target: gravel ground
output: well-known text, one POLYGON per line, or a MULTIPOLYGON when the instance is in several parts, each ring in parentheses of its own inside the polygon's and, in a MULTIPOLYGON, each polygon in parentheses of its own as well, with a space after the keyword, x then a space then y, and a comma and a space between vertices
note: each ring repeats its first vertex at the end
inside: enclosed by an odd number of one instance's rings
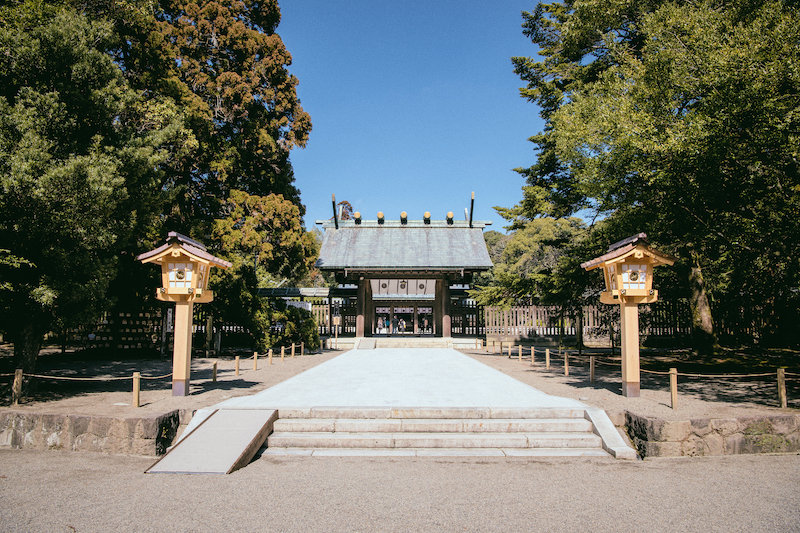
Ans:
MULTIPOLYGON (((235 375, 235 363, 233 358, 192 358, 191 395, 183 397, 172 397, 170 381, 166 379, 157 381, 142 381, 141 405, 138 409, 131 406, 131 380, 104 382, 40 381, 36 397, 27 399, 12 409, 58 414, 62 413, 99 416, 132 417, 166 413, 175 409, 197 409, 215 404, 230 398, 257 393, 343 353, 339 351, 327 351, 323 353, 292 357, 286 356, 282 362, 278 353, 270 367, 265 356, 259 357, 257 370, 253 370, 253 357, 240 359, 240 376, 235 375), (218 362, 218 381, 212 382, 212 364, 218 362)), ((124 376, 138 370, 145 376, 162 375, 171 372, 171 360, 135 359, 116 361, 84 361, 55 357, 45 358, 37 368, 37 373, 62 376, 124 376)), ((0 399, 5 401, 8 408, 8 394, 0 399)))
POLYGON ((596 365, 596 380, 594 384, 589 382, 588 362, 584 360, 570 359, 570 376, 563 375, 563 359, 552 356, 550 371, 545 370, 544 356, 538 352, 533 367, 529 358, 519 361, 516 355, 512 356, 493 355, 475 351, 463 351, 469 356, 509 375, 546 393, 579 400, 604 409, 616 423, 615 415, 627 410, 643 416, 661 418, 667 420, 686 420, 694 418, 723 418, 777 414, 799 414, 800 396, 792 389, 789 396, 789 409, 780 409, 769 405, 777 405, 777 388, 773 377, 764 380, 720 379, 701 380, 697 379, 679 378, 678 408, 674 410, 670 407, 670 397, 668 376, 656 376, 642 373, 641 397, 637 398, 625 398, 620 393, 620 368, 596 365))
POLYGON ((0 450, 0 531, 52 532, 121 531, 524 531, 783 531, 800 531, 800 455, 658 459, 642 461, 616 461, 609 459, 583 459, 345 458, 262 458, 231 475, 142 475, 150 460, 144 458, 50 451, 0 450))

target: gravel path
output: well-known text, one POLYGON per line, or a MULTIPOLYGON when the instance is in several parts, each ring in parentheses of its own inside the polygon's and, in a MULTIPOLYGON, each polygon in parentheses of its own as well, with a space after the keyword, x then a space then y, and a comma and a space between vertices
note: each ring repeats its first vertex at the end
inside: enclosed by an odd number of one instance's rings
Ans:
POLYGON ((509 375, 548 394, 578 400, 605 410, 613 420, 620 420, 614 415, 629 410, 641 416, 656 417, 668 420, 688 420, 694 418, 727 418, 747 416, 800 413, 800 398, 794 390, 790 395, 789 409, 780 409, 769 404, 777 405, 775 378, 761 380, 722 379, 706 380, 680 378, 678 386, 678 408, 673 410, 670 406, 670 397, 668 377, 642 374, 641 397, 628 399, 620 394, 620 367, 596 366, 596 383, 589 383, 588 363, 584 360, 570 360, 570 376, 563 375, 563 358, 552 357, 551 371, 545 370, 544 356, 538 353, 533 368, 529 358, 519 361, 515 355, 511 357, 483 353, 475 351, 463 351, 469 356, 509 375))
POLYGON ((629 462, 602 459, 536 460, 527 459, 343 458, 262 458, 229 476, 146 475, 141 473, 152 460, 143 458, 49 451, 0 450, 0 531, 140 531, 528 531, 798 531, 800 522, 800 455, 661 459, 629 462))

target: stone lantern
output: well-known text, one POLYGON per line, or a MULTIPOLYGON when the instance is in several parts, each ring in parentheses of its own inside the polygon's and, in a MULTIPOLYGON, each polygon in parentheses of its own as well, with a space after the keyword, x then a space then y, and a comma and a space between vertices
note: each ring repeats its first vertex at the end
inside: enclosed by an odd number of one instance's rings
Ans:
POLYGON ((213 301, 213 292, 207 289, 211 267, 227 269, 232 264, 208 253, 205 246, 199 242, 176 232, 169 232, 165 245, 140 255, 136 258, 144 263, 160 263, 162 271, 162 286, 157 290, 156 298, 163 301, 176 303, 175 316, 172 387, 173 396, 184 396, 189 394, 191 353, 193 305, 197 303, 207 303, 213 301))
POLYGON ((660 265, 673 265, 675 258, 659 252, 649 247, 646 234, 640 233, 616 243, 610 246, 606 254, 581 264, 586 271, 603 267, 606 290, 601 293, 600 300, 603 304, 620 304, 622 368, 622 394, 627 397, 638 397, 640 392, 639 338, 638 325, 638 305, 656 302, 659 294, 653 287, 653 267, 660 265))

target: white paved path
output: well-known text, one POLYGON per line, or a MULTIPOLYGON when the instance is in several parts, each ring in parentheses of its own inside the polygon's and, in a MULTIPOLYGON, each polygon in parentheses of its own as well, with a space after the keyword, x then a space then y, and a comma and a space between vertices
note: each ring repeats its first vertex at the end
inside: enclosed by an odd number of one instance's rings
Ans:
POLYGON ((452 349, 399 349, 352 350, 252 396, 234 398, 217 405, 226 408, 262 408, 333 406, 381 407, 385 406, 426 407, 585 407, 579 401, 551 396, 542 392, 452 349))
POLYGON ((399 349, 352 350, 312 368, 281 383, 254 395, 234 398, 197 412, 184 435, 215 409, 267 409, 321 407, 512 407, 539 408, 586 408, 587 406, 575 400, 546 394, 452 349, 399 349))

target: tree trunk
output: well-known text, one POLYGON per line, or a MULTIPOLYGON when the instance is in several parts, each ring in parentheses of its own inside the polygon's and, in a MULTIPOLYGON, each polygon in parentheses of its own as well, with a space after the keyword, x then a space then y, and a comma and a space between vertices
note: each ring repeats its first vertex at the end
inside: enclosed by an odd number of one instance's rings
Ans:
POLYGON ((12 340, 14 346, 15 368, 22 368, 24 372, 31 373, 35 371, 37 357, 41 347, 43 336, 37 329, 34 324, 25 324, 13 335, 12 340))
POLYGON ((583 353, 584 343, 583 334, 584 324, 583 307, 579 306, 577 310, 577 327, 576 334, 578 351, 579 355, 583 353))
POLYGON ((692 326, 694 346, 696 351, 700 354, 711 354, 718 346, 714 329, 711 309, 709 303, 698 255, 694 252, 690 252, 692 262, 689 274, 689 283, 691 292, 690 301, 692 316, 692 326))

